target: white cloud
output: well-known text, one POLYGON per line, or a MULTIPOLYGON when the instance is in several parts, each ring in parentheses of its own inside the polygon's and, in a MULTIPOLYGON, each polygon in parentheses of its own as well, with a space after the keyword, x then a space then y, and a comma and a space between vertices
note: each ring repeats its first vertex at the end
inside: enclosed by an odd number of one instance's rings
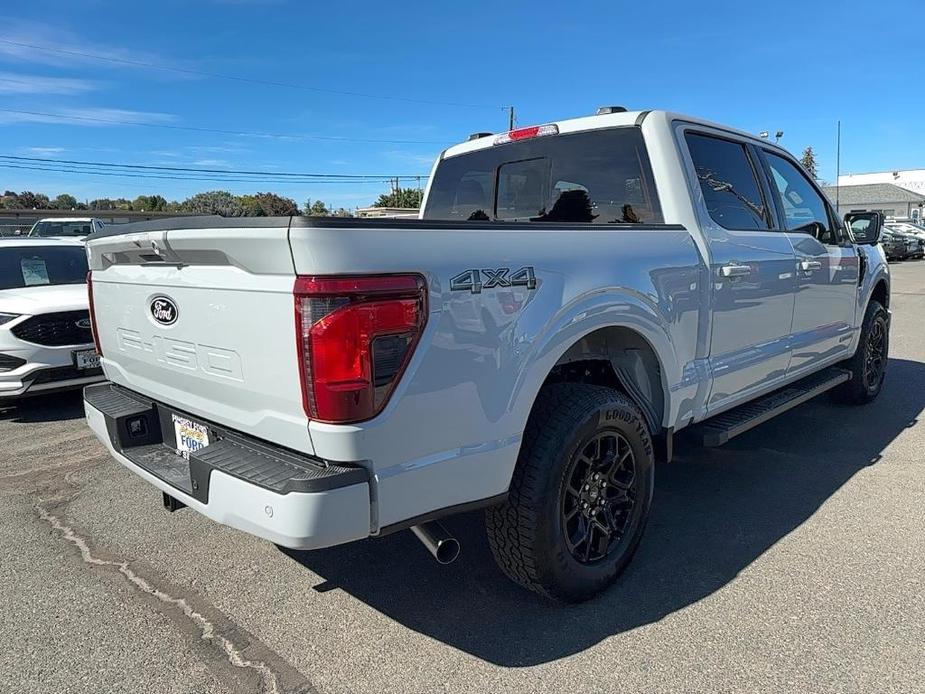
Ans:
POLYGON ((20 151, 24 153, 39 155, 44 155, 59 154, 67 151, 66 148, 61 147, 39 146, 30 147, 22 148, 20 151))
POLYGON ((99 107, 88 107, 84 108, 69 108, 35 111, 30 110, 0 111, 0 125, 6 124, 27 123, 69 124, 90 127, 111 127, 115 125, 135 125, 168 124, 176 121, 176 116, 171 114, 99 107))
POLYGON ((193 162, 193 164, 197 166, 208 167, 227 167, 229 163, 227 160, 219 159, 201 159, 193 162))
POLYGON ((236 153, 247 152, 248 150, 240 145, 236 144, 224 144, 226 145, 208 146, 195 145, 188 148, 190 151, 214 153, 236 153))
POLYGON ((402 150, 388 150, 381 153, 386 157, 395 161, 401 162, 420 167, 430 167, 435 161, 437 154, 424 154, 402 150))
MULTIPOLYGON (((92 65, 96 70, 101 67, 138 69, 140 63, 150 67, 190 69, 195 67, 191 62, 180 63, 149 52, 115 46, 109 39, 103 40, 84 38, 71 31, 50 26, 44 22, 35 22, 7 16, 0 16, 0 26, 2 30, 0 37, 0 59, 36 64, 71 68, 78 66, 92 65)), ((198 79, 196 75, 173 72, 170 79, 198 79)), ((159 70, 153 70, 152 74, 165 74, 159 70)))
POLYGON ((0 71, 0 94, 41 94, 70 95, 83 93, 97 89, 98 85, 95 81, 73 78, 63 78, 42 76, 11 72, 0 71))

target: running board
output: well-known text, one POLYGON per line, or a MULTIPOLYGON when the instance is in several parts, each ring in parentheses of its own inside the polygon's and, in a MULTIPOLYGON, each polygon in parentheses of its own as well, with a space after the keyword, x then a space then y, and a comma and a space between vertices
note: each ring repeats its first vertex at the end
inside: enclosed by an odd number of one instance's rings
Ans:
POLYGON ((851 372, 840 368, 831 367, 764 396, 717 415, 692 428, 691 434, 702 440, 702 445, 706 447, 715 447, 723 445, 731 439, 851 379, 851 372))

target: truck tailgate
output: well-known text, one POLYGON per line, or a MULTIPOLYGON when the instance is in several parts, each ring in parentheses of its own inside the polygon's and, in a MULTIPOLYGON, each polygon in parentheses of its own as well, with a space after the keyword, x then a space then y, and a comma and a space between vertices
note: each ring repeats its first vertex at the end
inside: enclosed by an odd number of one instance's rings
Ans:
POLYGON ((98 238, 88 243, 94 306, 105 373, 111 381, 205 419, 290 448, 312 453, 302 399, 295 333, 293 288, 294 276, 286 220, 275 219, 275 226, 183 229, 176 228, 98 238))

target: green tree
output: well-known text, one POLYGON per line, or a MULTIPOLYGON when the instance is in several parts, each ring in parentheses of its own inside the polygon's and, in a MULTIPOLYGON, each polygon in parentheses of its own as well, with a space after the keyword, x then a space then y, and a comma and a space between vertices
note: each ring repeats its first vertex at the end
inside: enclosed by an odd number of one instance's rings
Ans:
POLYGON ((415 188, 397 188, 389 194, 381 194, 378 199, 372 206, 376 207, 418 208, 420 208, 423 198, 423 190, 415 188))
POLYGON ((335 210, 332 214, 336 217, 354 217, 351 211, 342 207, 335 210))
POLYGON ((115 203, 110 198, 101 198, 97 199, 91 200, 89 204, 89 209, 92 211, 107 211, 116 209, 115 203))
POLYGON ((61 210, 70 210, 79 209, 79 204, 77 200, 73 195, 62 193, 51 201, 51 205, 52 209, 61 210))
POLYGON ((817 167, 817 161, 812 146, 807 146, 803 152, 800 161, 803 166, 812 177, 814 180, 818 180, 817 167))
POLYGON ((138 211, 146 211, 150 212, 157 211, 164 211, 168 205, 168 201, 162 196, 156 194, 154 195, 139 195, 131 204, 132 209, 138 211))
POLYGON ((40 193, 35 193, 31 191, 22 191, 17 197, 16 201, 17 207, 24 209, 49 209, 50 203, 48 196, 40 193))
POLYGON ((255 217, 258 216, 265 216, 262 208, 256 196, 251 194, 246 194, 239 197, 243 211, 243 216, 255 217))
POLYGON ((218 215, 228 217, 244 216, 245 211, 240 198, 226 191, 209 191, 192 196, 180 203, 180 211, 209 215, 218 215))
POLYGON ((258 192, 253 197, 262 212, 263 216, 291 216, 300 214, 298 206, 294 200, 272 193, 264 193, 258 192))
POLYGON ((330 216, 331 212, 324 202, 320 200, 313 201, 310 199, 306 199, 304 206, 304 214, 307 216, 330 216))

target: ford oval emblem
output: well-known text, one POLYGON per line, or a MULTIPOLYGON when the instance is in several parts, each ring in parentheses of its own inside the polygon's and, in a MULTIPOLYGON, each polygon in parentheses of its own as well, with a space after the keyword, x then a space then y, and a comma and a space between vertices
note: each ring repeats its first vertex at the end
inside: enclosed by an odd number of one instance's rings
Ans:
POLYGON ((162 325, 171 325, 175 323, 178 317, 178 309, 174 301, 167 297, 163 296, 157 296, 151 299, 150 306, 150 312, 153 319, 158 323, 162 325))
POLYGON ((75 324, 78 328, 90 330, 91 328, 91 320, 87 318, 83 318, 76 321, 75 324))

